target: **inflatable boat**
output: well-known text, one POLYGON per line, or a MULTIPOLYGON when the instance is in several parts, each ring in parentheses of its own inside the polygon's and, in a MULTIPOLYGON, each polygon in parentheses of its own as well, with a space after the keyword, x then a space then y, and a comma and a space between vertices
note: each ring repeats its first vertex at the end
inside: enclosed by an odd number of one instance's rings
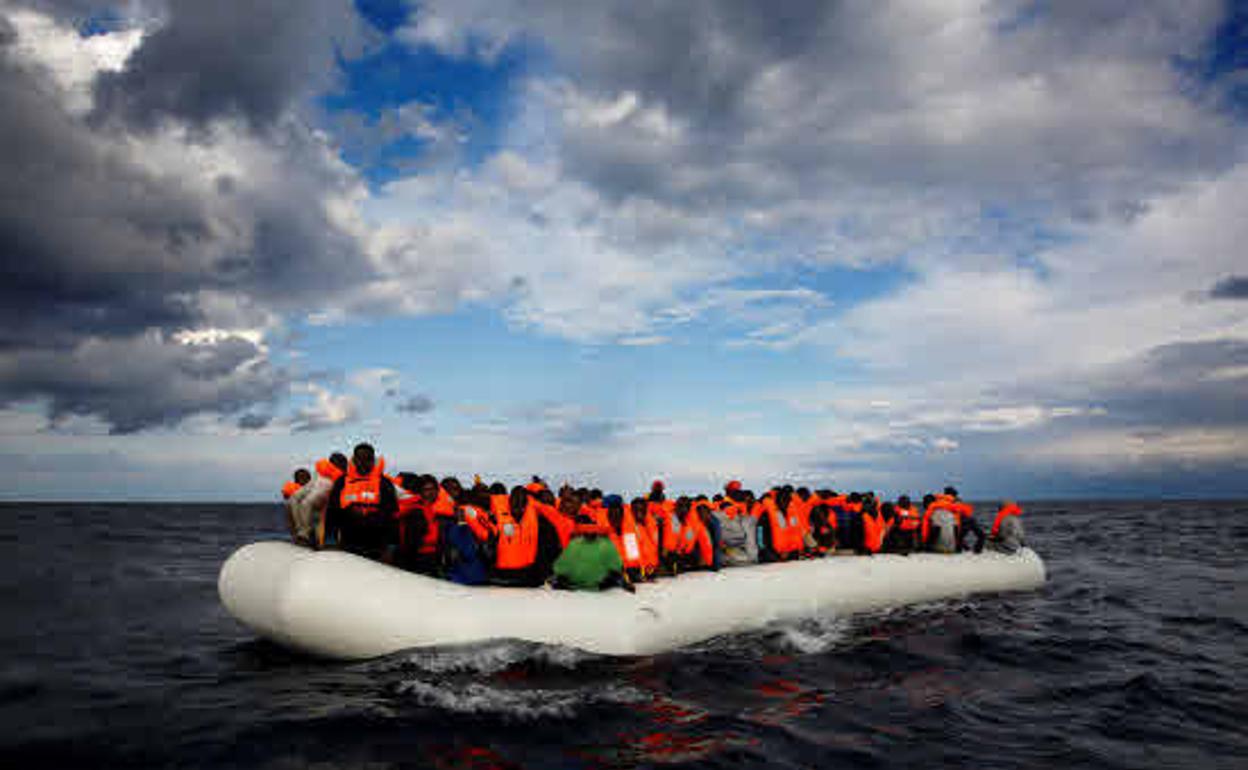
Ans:
POLYGON ((287 647, 320 656, 339 659, 366 659, 410 648, 510 639, 569 646, 595 653, 621 656, 654 654, 728 634, 759 629, 771 623, 817 616, 834 616, 982 593, 1036 589, 1046 581, 1045 566, 1037 554, 1027 548, 1014 555, 995 553, 846 556, 691 573, 637 586, 636 594, 617 589, 594 593, 525 588, 467 587, 401 570, 345 552, 309 550, 286 542, 268 541, 242 546, 222 566, 217 587, 224 605, 235 618, 259 635, 287 647))

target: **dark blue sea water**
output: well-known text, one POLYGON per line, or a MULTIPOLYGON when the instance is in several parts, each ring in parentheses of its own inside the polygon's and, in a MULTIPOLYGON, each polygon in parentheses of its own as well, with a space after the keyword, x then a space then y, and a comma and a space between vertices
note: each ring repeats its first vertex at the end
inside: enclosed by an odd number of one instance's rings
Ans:
POLYGON ((1248 768, 1248 516, 1246 503, 1077 503, 1027 505, 1029 539, 1047 560, 1051 582, 1040 592, 937 604, 863 617, 817 619, 656 657, 621 660, 513 643, 401 654, 357 665, 309 660, 256 640, 225 613, 216 595, 217 569, 232 549, 280 526, 280 513, 273 505, 0 505, 0 579, 5 605, 0 638, 0 767, 520 768, 709 767, 932 767, 936 766, 1248 768))

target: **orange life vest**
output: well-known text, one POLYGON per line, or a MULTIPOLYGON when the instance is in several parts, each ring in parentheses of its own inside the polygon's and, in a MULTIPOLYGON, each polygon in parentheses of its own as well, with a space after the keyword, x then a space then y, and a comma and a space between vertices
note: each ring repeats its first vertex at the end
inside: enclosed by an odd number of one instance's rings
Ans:
POLYGON ((796 517, 797 532, 799 541, 803 540, 810 530, 809 516, 812 509, 820 500, 813 494, 805 500, 794 494, 790 500, 788 511, 791 519, 796 517))
POLYGON ((1008 505, 1003 507, 998 511, 990 532, 990 536, 995 538, 999 536, 1000 528, 1006 517, 1011 516, 1021 516, 1022 512, 1018 505, 1008 505))
POLYGON ((623 511, 620 533, 612 537, 626 569, 640 569, 644 572, 650 572, 657 568, 659 562, 658 551, 646 528, 637 524, 630 507, 626 506, 623 511))
POLYGON ((780 511, 773 497, 767 496, 758 504, 761 508, 760 517, 765 517, 769 529, 772 550, 781 558, 788 558, 800 552, 802 545, 800 534, 796 525, 797 520, 795 515, 786 515, 780 511))
POLYGON ((650 503, 652 518, 657 522, 659 551, 663 556, 680 554, 680 538, 682 525, 675 511, 674 501, 669 507, 666 503, 673 501, 664 501, 664 504, 650 503))
POLYGON ((408 544, 409 517, 415 514, 423 515, 423 500, 419 495, 409 491, 396 482, 395 486, 397 506, 396 518, 398 522, 399 538, 399 547, 406 550, 408 544))
POLYGON ((323 458, 316 461, 315 465, 315 469, 318 475, 335 482, 343 475, 343 471, 332 463, 327 458, 323 458))
POLYGON ((902 508, 898 506, 895 508, 897 517, 897 525, 900 531, 907 532, 911 532, 919 529, 923 518, 919 512, 913 508, 902 508))
POLYGON ((511 570, 523 569, 534 565, 538 551, 539 515, 531 500, 526 505, 520 521, 516 521, 512 513, 507 496, 496 495, 491 498, 491 504, 497 525, 496 568, 511 570), (500 498, 503 505, 496 505, 500 498))
POLYGON ((376 513, 380 504, 381 481, 384 473, 384 458, 379 458, 369 473, 365 475, 359 472, 352 461, 349 465, 339 502, 342 509, 349 509, 365 516, 376 513))
POLYGON ((937 495, 935 500, 928 506, 924 513, 921 525, 921 540, 926 543, 930 534, 930 522, 932 514, 939 510, 947 510, 953 513, 960 526, 963 518, 973 515, 973 510, 971 506, 955 499, 949 495, 937 495))
POLYGON ((877 510, 875 514, 863 514, 862 518, 863 536, 863 544, 865 549, 872 553, 877 553, 881 550, 888 527, 881 514, 877 510))
POLYGON ((575 521, 561 512, 556 507, 531 498, 528 502, 539 514, 553 525, 557 533, 561 547, 566 548, 575 528, 575 521))
MULTIPOLYGON (((677 551, 682 556, 696 556, 698 566, 709 567, 713 565, 714 553, 712 539, 695 506, 688 513, 679 533, 677 551)), ((678 517, 674 515, 673 519, 678 521, 678 517)))
POLYGON ((291 480, 286 482, 281 489, 283 499, 288 499, 294 494, 302 488, 302 485, 295 481, 291 480))
POLYGON ((489 514, 474 506, 466 505, 462 508, 465 522, 479 542, 487 542, 494 533, 494 528, 489 514))

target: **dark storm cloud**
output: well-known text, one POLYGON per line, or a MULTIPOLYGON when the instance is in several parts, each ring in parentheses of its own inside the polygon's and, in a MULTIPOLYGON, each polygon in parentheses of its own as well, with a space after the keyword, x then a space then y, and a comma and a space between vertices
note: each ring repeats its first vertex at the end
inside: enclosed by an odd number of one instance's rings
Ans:
POLYGON ((1222 299, 1239 300, 1248 299, 1248 276, 1229 276, 1215 283, 1208 295, 1214 299, 1222 299))
POLYGON ((272 0, 260 3, 249 0, 172 0, 167 3, 167 19, 131 58, 123 71, 104 75, 96 83, 97 109, 102 114, 119 114, 137 125, 149 127, 170 116, 199 125, 220 117, 242 117, 256 126, 266 126, 282 116, 292 100, 325 83, 332 70, 335 48, 349 50, 358 47, 363 28, 349 0, 272 0))
POLYGON ((426 414, 432 411, 435 407, 433 400, 427 396, 418 394, 406 398, 396 405, 396 410, 402 414, 426 414))
POLYGON ((237 426, 243 430, 259 430, 265 428, 271 423, 273 419, 272 415, 264 414, 245 414, 238 419, 237 426))
POLYGON ((289 389, 289 375, 268 363, 261 350, 249 341, 231 337, 216 343, 182 344, 154 332, 135 337, 86 340, 72 350, 28 349, 9 351, 0 357, 0 403, 23 398, 46 398, 49 416, 54 422, 73 416, 94 416, 104 421, 113 433, 124 434, 155 427, 174 425, 192 415, 204 412, 233 413, 260 404, 272 404, 289 389))
MULTIPOLYGON (((169 4, 164 26, 144 39, 126 69, 96 84, 104 106, 93 119, 70 108, 52 72, 18 51, 13 23, 0 24, 0 244, 6 279, 0 283, 0 404, 27 398, 47 402, 51 418, 91 414, 122 433, 175 423, 197 413, 236 413, 283 396, 291 378, 268 362, 267 352, 241 336, 216 337, 190 345, 178 332, 200 328, 264 328, 276 314, 308 312, 370 281, 371 271, 355 237, 331 223, 325 201, 357 184, 351 172, 335 165, 322 141, 299 121, 285 119, 315 74, 331 72, 337 33, 348 28, 349 4, 322 2, 299 14, 289 2, 254 10, 249 3, 177 3, 169 4), (260 132, 212 122, 216 117, 240 117, 260 132), (194 125, 190 140, 170 127, 194 125), (210 159, 206 164, 186 160, 197 152, 210 159), (213 173, 213 162, 238 170, 213 173), (270 173, 250 174, 257 161, 270 173), (162 160, 143 157, 151 148, 162 160)), ((62 17, 84 18, 99 9, 90 4, 53 4, 62 17)))

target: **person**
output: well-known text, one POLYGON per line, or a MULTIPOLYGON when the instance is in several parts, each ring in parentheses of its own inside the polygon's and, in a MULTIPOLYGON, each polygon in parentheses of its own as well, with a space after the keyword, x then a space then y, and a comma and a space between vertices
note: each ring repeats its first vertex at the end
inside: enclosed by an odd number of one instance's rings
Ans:
POLYGON ((346 473, 336 481, 330 493, 326 514, 326 530, 337 532, 340 545, 345 549, 366 557, 392 561, 394 549, 397 544, 397 495, 393 484, 384 474, 384 459, 377 459, 372 445, 361 443, 355 447, 346 473))
POLYGON ((631 592, 635 590, 627 577, 619 552, 609 537, 610 528, 587 520, 576 523, 568 545, 553 564, 552 586, 563 589, 587 591, 599 591, 618 586, 631 592))
POLYGON ((730 567, 756 563, 758 559, 758 550, 754 522, 744 510, 743 497, 739 482, 730 482, 726 489, 726 494, 718 506, 712 506, 712 515, 719 524, 720 534, 718 553, 720 566, 730 567))
POLYGON ((947 500, 940 500, 937 496, 929 494, 923 498, 924 514, 920 530, 922 542, 926 550, 938 553, 952 554, 956 552, 958 543, 957 518, 947 500))
POLYGON ((603 500, 605 511, 605 523, 609 529, 611 539, 619 554, 627 576, 631 582, 637 582, 646 578, 648 571, 647 550, 653 551, 653 547, 647 543, 648 536, 644 528, 638 525, 632 511, 624 506, 623 499, 618 495, 607 495, 603 500))
POLYGON ((701 505, 695 505, 695 500, 682 496, 676 500, 674 518, 680 525, 675 552, 674 564, 677 570, 684 571, 715 568, 715 550, 713 538, 700 512, 701 505))
POLYGON ((773 488, 755 505, 756 533, 760 562, 786 561, 798 557, 801 548, 796 517, 788 513, 790 498, 783 488, 773 488))
POLYGON ((513 487, 509 494, 503 494, 504 486, 496 483, 491 489, 490 509, 497 529, 494 563, 491 570, 491 582, 502 585, 515 586, 539 586, 545 581, 545 575, 538 562, 541 517, 532 503, 529 491, 523 486, 513 487))
POLYGON ((288 510, 293 528, 292 535, 295 543, 312 547, 322 547, 324 543, 324 513, 328 504, 330 493, 335 483, 346 471, 348 464, 347 458, 342 453, 334 452, 327 458, 318 459, 314 465, 316 476, 294 493, 288 501, 288 510))
POLYGON ((300 468, 295 470, 292 476, 292 480, 286 481, 281 490, 283 500, 287 500, 311 480, 311 476, 309 472, 306 468, 300 468))
POLYGON ((830 504, 825 501, 834 497, 829 490, 826 495, 822 491, 816 495, 819 501, 810 511, 810 535, 813 553, 820 556, 835 551, 837 546, 837 520, 830 504))
POLYGON ((918 537, 923 518, 920 512, 915 509, 909 495, 901 495, 897 500, 894 506, 896 521, 892 533, 894 550, 899 553, 910 553, 918 548, 918 537))
POLYGON ((307 544, 296 525, 292 507, 292 498, 301 489, 310 482, 311 478, 310 474, 306 468, 299 468, 293 472, 292 480, 285 482, 281 490, 287 526, 292 542, 299 544, 307 544))
POLYGON ((880 552, 889 529, 889 525, 883 511, 877 508, 877 502, 874 495, 869 495, 864 498, 863 506, 859 516, 861 532, 861 539, 858 550, 860 555, 873 555, 880 552))
POLYGON ((1015 553, 1024 547, 1024 533, 1021 507, 1015 502, 1011 500, 1006 500, 998 511, 988 536, 989 547, 996 551, 1010 554, 1015 553))
POLYGON ((949 501, 949 508, 957 518, 957 551, 961 552, 966 550, 965 539, 968 534, 974 534, 977 539, 973 548, 973 553, 981 553, 986 539, 986 534, 974 516, 973 506, 961 500, 956 489, 951 486, 946 486, 940 499, 949 501))
POLYGON ((396 514, 397 544, 396 563, 405 569, 431 575, 437 571, 436 560, 427 553, 420 553, 429 527, 425 499, 420 492, 427 478, 420 474, 405 472, 396 475, 394 479, 398 506, 396 514))
POLYGON ((456 497, 455 517, 445 525, 442 535, 443 546, 439 555, 441 562, 441 574, 449 581, 463 585, 483 585, 489 582, 489 566, 493 552, 492 543, 493 529, 487 513, 489 505, 488 497, 482 501, 480 493, 464 492, 461 487, 456 497))

